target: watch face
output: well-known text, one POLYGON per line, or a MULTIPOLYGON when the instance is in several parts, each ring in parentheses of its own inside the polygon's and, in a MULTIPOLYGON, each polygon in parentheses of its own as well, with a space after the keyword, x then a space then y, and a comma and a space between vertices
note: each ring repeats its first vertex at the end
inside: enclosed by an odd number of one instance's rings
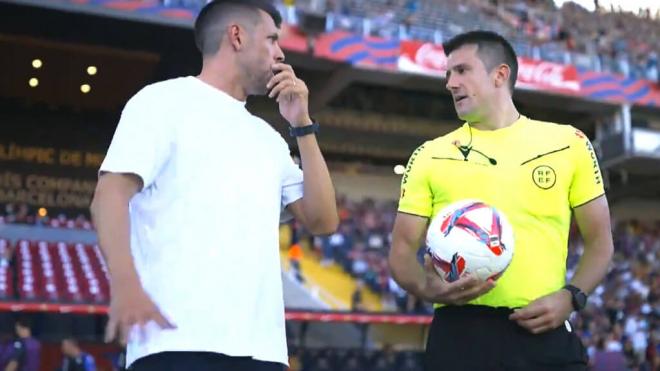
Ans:
POLYGON ((587 295, 581 292, 578 292, 575 296, 577 306, 581 309, 585 307, 587 300, 587 295))

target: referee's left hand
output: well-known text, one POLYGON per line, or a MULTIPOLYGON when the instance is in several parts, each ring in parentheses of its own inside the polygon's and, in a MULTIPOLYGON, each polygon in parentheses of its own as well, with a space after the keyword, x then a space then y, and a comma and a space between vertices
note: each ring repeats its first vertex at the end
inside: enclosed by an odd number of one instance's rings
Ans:
POLYGON ((567 320, 573 310, 571 295, 567 290, 562 289, 556 292, 537 299, 532 302, 525 307, 516 310, 510 315, 509 319, 515 321, 521 326, 527 329, 532 333, 537 334, 557 328, 567 320))

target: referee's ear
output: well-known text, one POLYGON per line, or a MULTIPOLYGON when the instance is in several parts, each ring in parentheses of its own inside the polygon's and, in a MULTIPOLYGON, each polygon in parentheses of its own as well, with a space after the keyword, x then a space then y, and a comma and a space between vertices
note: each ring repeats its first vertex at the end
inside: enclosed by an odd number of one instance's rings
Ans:
POLYGON ((506 64, 502 63, 495 67, 494 74, 495 81, 495 85, 498 89, 503 87, 509 89, 509 82, 511 74, 511 68, 506 64))

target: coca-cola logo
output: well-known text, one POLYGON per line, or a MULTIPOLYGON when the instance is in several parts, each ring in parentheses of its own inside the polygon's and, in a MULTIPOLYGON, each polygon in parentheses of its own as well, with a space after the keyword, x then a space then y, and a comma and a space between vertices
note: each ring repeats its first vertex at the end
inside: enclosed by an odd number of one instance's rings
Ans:
POLYGON ((421 45, 415 54, 414 59, 417 64, 429 69, 441 71, 445 71, 447 59, 444 52, 442 46, 436 45, 430 43, 426 43, 421 45))
POLYGON ((525 82, 556 87, 564 87, 568 81, 569 82, 565 75, 566 67, 555 63, 543 62, 529 62, 521 60, 519 65, 518 78, 521 82, 525 82))

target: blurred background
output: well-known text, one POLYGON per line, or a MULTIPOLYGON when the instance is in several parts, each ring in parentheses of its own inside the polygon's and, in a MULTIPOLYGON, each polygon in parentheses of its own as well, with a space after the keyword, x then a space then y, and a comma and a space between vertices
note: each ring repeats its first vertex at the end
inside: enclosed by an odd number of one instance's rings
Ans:
MULTIPOLYGON (((312 237, 296 223, 281 226, 280 244, 291 371, 352 370, 405 371, 421 370, 420 358, 432 312, 430 306, 407 294, 392 280, 386 263, 404 163, 417 145, 459 127, 451 99, 444 88, 445 58, 441 43, 456 34, 475 29, 495 30, 511 40, 519 56, 520 71, 514 99, 521 113, 537 119, 572 124, 588 135, 598 152, 612 212, 616 254, 606 278, 590 298, 587 309, 572 320, 588 349, 593 370, 660 370, 660 90, 658 60, 660 49, 660 5, 653 1, 449 0, 289 0, 276 3, 285 20, 281 42, 288 60, 310 87, 312 115, 323 125, 319 141, 327 159, 337 191, 341 225, 332 236, 312 237)), ((64 360, 92 356, 99 370, 122 369, 121 348, 101 342, 109 296, 107 273, 87 210, 95 185, 97 174, 125 101, 147 83, 199 73, 201 62, 193 42, 192 23, 204 0, 0 0, 0 371, 18 335, 42 344, 30 352, 44 370, 58 370, 64 360)), ((248 99, 248 108, 285 135, 286 125, 273 101, 257 97, 248 99)), ((583 247, 576 229, 572 229, 567 263, 569 278, 583 247)))

